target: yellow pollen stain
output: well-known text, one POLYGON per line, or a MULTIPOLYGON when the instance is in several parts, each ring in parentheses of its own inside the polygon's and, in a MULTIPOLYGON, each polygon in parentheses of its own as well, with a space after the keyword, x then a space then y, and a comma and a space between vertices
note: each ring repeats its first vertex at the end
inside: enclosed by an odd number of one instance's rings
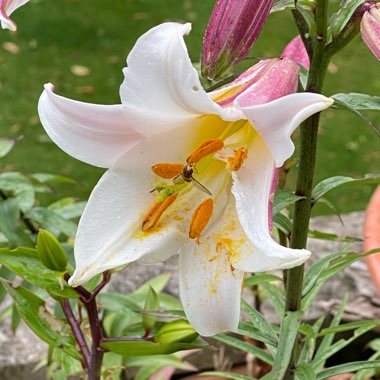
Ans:
POLYGON ((248 150, 246 148, 242 147, 243 148, 235 149, 234 151, 235 155, 232 157, 228 157, 227 160, 227 169, 231 171, 236 171, 240 169, 248 154, 248 150))
POLYGON ((201 159, 213 153, 215 153, 224 147, 224 144, 223 140, 219 139, 208 139, 210 140, 206 140, 202 143, 188 156, 187 160, 186 160, 189 165, 194 165, 198 163, 201 159))
POLYGON ((151 167, 151 170, 157 175, 162 178, 169 179, 181 174, 185 166, 184 164, 172 163, 157 163, 151 167))
POLYGON ((211 217, 213 210, 213 200, 210 198, 208 198, 199 205, 194 212, 190 224, 189 237, 196 240, 199 245, 199 239, 201 234, 207 225, 211 217))
POLYGON ((142 231, 146 231, 156 226, 158 222, 162 215, 167 209, 175 200, 177 196, 177 194, 173 194, 167 198, 162 202, 158 203, 156 203, 148 210, 147 214, 144 219, 142 225, 142 231))

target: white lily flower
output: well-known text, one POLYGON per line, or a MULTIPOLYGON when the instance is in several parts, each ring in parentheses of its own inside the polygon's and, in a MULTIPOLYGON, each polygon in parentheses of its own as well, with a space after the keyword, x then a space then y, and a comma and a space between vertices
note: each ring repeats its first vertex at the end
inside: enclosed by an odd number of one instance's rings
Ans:
POLYGON ((17 29, 16 23, 9 17, 14 11, 20 7, 28 2, 30 0, 0 0, 0 15, 1 27, 4 29, 8 29, 14 31, 17 29))
POLYGON ((239 320, 240 294, 244 272, 266 271, 289 268, 302 264, 310 255, 309 250, 284 248, 272 239, 268 225, 268 206, 274 171, 293 153, 294 147, 290 135, 302 120, 332 104, 332 100, 318 94, 303 93, 282 96, 294 92, 297 83, 296 64, 289 59, 262 61, 226 88, 209 94, 202 88, 196 71, 192 66, 182 37, 191 30, 190 24, 165 23, 152 29, 140 37, 127 60, 128 67, 124 69, 125 79, 120 90, 122 104, 106 106, 82 103, 56 95, 47 84, 38 104, 42 124, 53 141, 69 154, 85 162, 110 169, 103 176, 93 191, 79 224, 75 245, 76 270, 70 280, 72 286, 83 284, 97 274, 138 260, 144 263, 163 261, 176 254, 180 254, 180 294, 187 317, 200 334, 209 336, 223 330, 236 330, 239 320))

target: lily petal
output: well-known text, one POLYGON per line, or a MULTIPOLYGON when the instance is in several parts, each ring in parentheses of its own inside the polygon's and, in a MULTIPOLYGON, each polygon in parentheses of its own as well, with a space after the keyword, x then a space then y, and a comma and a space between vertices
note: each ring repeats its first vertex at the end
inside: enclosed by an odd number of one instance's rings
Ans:
POLYGON ((122 154, 130 149, 144 138, 133 128, 122 105, 98 105, 76 101, 58 95, 53 92, 54 88, 53 84, 47 84, 44 91, 39 100, 38 108, 41 121, 46 131, 52 140, 63 150, 70 155, 84 162, 97 166, 107 168, 111 166, 122 154))
POLYGON ((272 183, 275 166, 272 156, 261 136, 256 136, 253 141, 251 148, 252 154, 248 156, 244 166, 238 171, 233 173, 234 184, 232 190, 236 200, 236 208, 240 223, 246 234, 256 249, 252 252, 249 250, 241 250, 240 256, 233 256, 233 265, 238 269, 249 272, 262 271, 267 271, 277 269, 285 269, 300 265, 307 260, 311 253, 307 250, 303 249, 292 249, 284 247, 275 242, 271 236, 268 225, 268 213, 269 195, 272 183))
MULTIPOLYGON (((76 269, 70 280, 71 286, 77 286, 84 283, 97 274, 109 269, 113 269, 143 258, 145 263, 163 261, 176 254, 181 247, 189 241, 188 228, 184 229, 179 228, 179 224, 189 222, 185 220, 165 223, 165 217, 162 218, 162 227, 157 226, 153 232, 142 232, 142 221, 155 197, 148 191, 154 188, 155 180, 150 167, 158 161, 165 162, 184 162, 184 152, 190 151, 192 147, 196 146, 214 130, 205 130, 204 123, 212 123, 212 119, 197 122, 186 128, 180 128, 143 141, 122 156, 103 176, 94 189, 79 223, 74 249, 75 253, 76 269)), ((223 121, 219 130, 223 129, 223 121)), ((199 189, 195 194, 199 197, 199 189)), ((176 215, 170 215, 174 220, 176 215)))
POLYGON ((28 2, 30 0, 0 0, 0 15, 1 27, 4 29, 8 29, 12 31, 16 31, 17 27, 15 22, 9 17, 15 10, 28 2))
POLYGON ((301 37, 302 36, 298 35, 289 42, 289 43, 285 48, 282 54, 282 58, 286 56, 292 59, 298 63, 302 65, 307 69, 311 68, 310 67, 310 60, 308 56, 307 52, 301 37))
POLYGON ((308 117, 329 107, 333 102, 332 98, 327 98, 322 95, 313 93, 298 93, 285 96, 268 103, 251 106, 248 105, 247 100, 249 96, 248 90, 236 99, 234 104, 241 109, 244 114, 264 140, 275 162, 276 167, 282 166, 285 160, 293 154, 294 150, 294 145, 291 139, 291 135, 296 128, 308 117))
POLYGON ((194 249, 194 245, 184 246, 180 253, 179 275, 180 283, 180 295, 184 310, 189 321, 202 336, 211 336, 225 330, 236 331, 238 325, 240 313, 240 295, 244 272, 232 267, 230 259, 231 252, 222 244, 218 245, 218 241, 221 237, 221 231, 225 231, 230 238, 236 231, 231 230, 231 212, 235 215, 235 204, 231 202, 225 214, 202 239, 200 244, 194 249))
POLYGON ((147 136, 161 133, 182 126, 203 114, 218 114, 225 120, 237 120, 242 116, 238 110, 225 110, 216 104, 212 102, 200 83, 197 71, 192 66, 183 37, 191 31, 191 24, 164 23, 150 30, 138 39, 127 59, 128 66, 123 70, 125 78, 120 90, 120 96, 128 114, 128 118, 134 125, 138 125, 138 131, 147 136), (149 96, 146 95, 149 88, 149 96))

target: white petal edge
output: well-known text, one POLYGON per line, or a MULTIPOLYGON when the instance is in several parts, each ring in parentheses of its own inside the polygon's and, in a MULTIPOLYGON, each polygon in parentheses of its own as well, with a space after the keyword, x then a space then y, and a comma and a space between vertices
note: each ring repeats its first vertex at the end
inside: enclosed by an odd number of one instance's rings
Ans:
POLYGON ((0 2, 0 15, 1 27, 4 29, 8 29, 12 31, 16 31, 17 27, 15 22, 9 17, 15 10, 28 2, 30 0, 11 0, 7 2, 7 0, 3 0, 1 1, 0 2))
POLYGON ((132 126, 122 105, 101 105, 86 103, 69 99, 54 93, 54 88, 53 84, 47 84, 38 104, 38 109, 41 122, 50 138, 65 152, 79 160, 99 167, 108 168, 113 165, 120 156, 140 142, 143 138, 132 126))
POLYGON ((219 115, 225 120, 236 120, 242 117, 241 111, 234 109, 225 110, 211 100, 201 85, 197 72, 191 63, 183 37, 191 31, 191 24, 182 24, 169 22, 154 27, 139 38, 127 59, 127 67, 123 70, 125 78, 120 88, 120 97, 127 110, 131 121, 138 126, 139 132, 148 136, 164 132, 181 126, 190 120, 203 114, 214 114, 219 115))
POLYGON ((239 97, 235 100, 234 105, 240 109, 251 123, 255 129, 262 136, 270 151, 277 167, 282 166, 285 160, 293 154, 294 150, 294 145, 291 139, 291 135, 295 129, 299 126, 299 124, 310 116, 327 108, 333 104, 333 99, 324 97, 323 95, 311 93, 298 93, 288 95, 268 103, 260 105, 250 106, 243 107, 239 105, 239 97))
POLYGON ((243 167, 238 171, 233 173, 233 182, 232 192, 236 200, 236 208, 240 223, 247 236, 255 247, 255 251, 242 250, 240 256, 234 257, 233 264, 236 268, 248 272, 267 271, 279 269, 287 269, 303 264, 309 257, 312 253, 305 249, 292 249, 281 246, 271 237, 268 224, 268 209, 269 197, 275 166, 271 153, 260 136, 256 136, 254 139, 243 167))
MULTIPOLYGON (((181 247, 189 241, 188 228, 181 232, 173 219, 177 215, 171 215, 168 208, 168 215, 160 218, 161 227, 144 234, 141 228, 143 219, 155 199, 155 194, 150 193, 157 179, 151 172, 151 165, 160 162, 184 162, 190 150, 196 146, 205 139, 210 138, 211 133, 220 133, 223 128, 223 124, 218 128, 205 131, 204 125, 208 120, 201 119, 187 128, 182 128, 146 139, 122 156, 111 169, 106 172, 94 189, 79 223, 74 249, 76 265, 76 269, 70 280, 71 286, 77 286, 84 283, 96 275, 106 270, 119 267, 140 259, 143 263, 149 263, 163 261, 176 254, 181 247), (170 224, 166 218, 170 219, 170 224)), ((177 199, 171 207, 176 207, 177 199)), ((199 191, 195 194, 202 196, 199 191)))

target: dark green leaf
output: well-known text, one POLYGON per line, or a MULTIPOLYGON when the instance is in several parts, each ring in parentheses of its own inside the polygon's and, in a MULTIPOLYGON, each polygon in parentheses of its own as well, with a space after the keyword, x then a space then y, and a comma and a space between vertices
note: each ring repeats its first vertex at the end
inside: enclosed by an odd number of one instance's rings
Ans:
MULTIPOLYGON (((157 294, 152 287, 150 287, 147 295, 144 307, 144 311, 156 311, 160 309, 160 303, 159 298, 157 294)), ((147 314, 143 314, 142 318, 143 322, 143 325, 146 332, 150 332, 154 325, 156 321, 156 317, 147 314)))
POLYGON ((0 174, 0 189, 9 192, 17 201, 21 210, 25 212, 29 210, 33 206, 34 202, 34 189, 32 184, 29 178, 17 172, 9 172, 0 174))
POLYGON ((346 0, 341 3, 339 11, 333 14, 331 18, 329 23, 331 30, 332 35, 335 37, 342 31, 349 20, 353 14, 360 4, 366 1, 364 0, 346 0))
POLYGON ((12 307, 11 325, 11 329, 13 333, 14 335, 21 321, 21 317, 15 304, 13 304, 12 307))
MULTIPOLYGON (((15 276, 15 274, 6 267, 5 266, 1 266, 0 269, 0 278, 11 281, 15 276)), ((6 291, 2 284, 0 282, 0 304, 2 303, 6 294, 6 291)))
POLYGON ((319 373, 317 375, 317 380, 320 380, 327 379, 333 376, 343 373, 357 371, 362 369, 371 368, 380 368, 380 360, 375 360, 377 361, 360 361, 339 365, 323 370, 319 373))
POLYGON ((380 325, 380 320, 368 320, 366 321, 359 321, 348 323, 343 324, 331 327, 325 328, 317 335, 320 336, 325 336, 330 334, 334 334, 346 331, 348 331, 362 327, 369 327, 373 328, 379 325, 380 325))
POLYGON ((289 364, 292 353, 291 347, 293 347, 298 331, 300 323, 301 313, 299 312, 286 312, 284 317, 282 319, 280 331, 280 338, 275 359, 271 373, 271 378, 276 379, 282 379, 286 371, 289 364))
POLYGON ((28 290, 20 287, 14 288, 3 280, 1 280, 17 307, 19 313, 22 318, 34 333, 42 340, 55 347, 59 347, 67 354, 75 358, 80 359, 80 354, 73 343, 72 339, 64 334, 64 330, 65 326, 64 322, 52 316, 45 307, 44 301, 28 290))
POLYGON ((199 338, 190 343, 182 343, 178 342, 172 343, 158 343, 147 341, 105 341, 101 342, 101 347, 121 355, 128 357, 134 356, 157 355, 169 354, 177 351, 208 347, 207 346, 207 343, 199 338))
POLYGON ((0 249, 0 263, 5 266, 10 270, 32 284, 43 288, 49 291, 53 295, 57 297, 68 297, 75 298, 79 296, 75 291, 63 282, 60 283, 56 273, 45 267, 40 260, 35 249, 25 248, 21 247, 14 250, 3 248, 0 249))
POLYGON ((273 216, 273 222, 274 226, 280 230, 288 236, 292 229, 292 224, 288 217, 280 213, 279 213, 273 216))
POLYGON ((276 351, 277 343, 277 339, 275 339, 269 335, 264 333, 254 326, 251 322, 241 321, 238 328, 237 333, 243 336, 247 336, 253 339, 264 343, 270 352, 270 353, 274 358, 276 351))
POLYGON ((277 286, 270 283, 261 283, 260 287, 264 294, 269 298, 272 303, 274 308, 275 308, 277 314, 278 314, 281 318, 284 312, 285 296, 284 291, 283 289, 277 286))
POLYGON ((312 192, 312 196, 315 202, 320 198, 330 191, 339 187, 339 188, 348 187, 353 185, 372 184, 380 184, 380 174, 368 174, 363 178, 356 179, 349 177, 340 176, 332 177, 328 178, 322 181, 315 186, 312 192))
POLYGON ((273 364, 273 357, 268 353, 261 348, 243 341, 234 337, 222 334, 216 334, 213 338, 226 344, 248 353, 250 353, 265 362, 271 365, 273 364))

